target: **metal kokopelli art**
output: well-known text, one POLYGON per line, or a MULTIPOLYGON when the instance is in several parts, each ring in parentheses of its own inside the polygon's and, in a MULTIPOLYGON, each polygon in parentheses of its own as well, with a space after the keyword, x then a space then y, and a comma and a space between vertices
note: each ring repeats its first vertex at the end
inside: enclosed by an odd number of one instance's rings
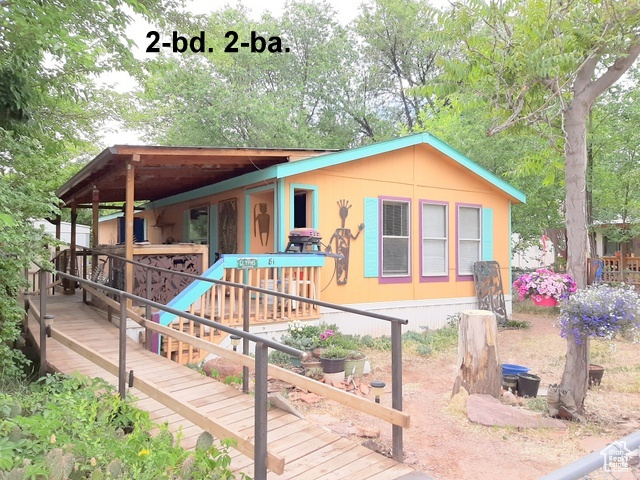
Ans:
POLYGON ((263 247, 268 244, 269 237, 270 223, 270 216, 267 212, 267 203, 260 203, 254 206, 254 236, 259 236, 260 242, 263 247), (257 209, 259 207, 261 213, 257 213, 257 209))
POLYGON ((336 279, 338 285, 345 285, 348 281, 349 257, 351 241, 356 239, 364 228, 364 223, 358 224, 358 231, 354 236, 350 229, 345 228, 346 220, 351 206, 347 200, 343 199, 337 202, 339 207, 339 213, 341 220, 341 227, 335 230, 328 242, 326 251, 332 252, 332 242, 335 247, 335 253, 343 257, 336 260, 336 279))

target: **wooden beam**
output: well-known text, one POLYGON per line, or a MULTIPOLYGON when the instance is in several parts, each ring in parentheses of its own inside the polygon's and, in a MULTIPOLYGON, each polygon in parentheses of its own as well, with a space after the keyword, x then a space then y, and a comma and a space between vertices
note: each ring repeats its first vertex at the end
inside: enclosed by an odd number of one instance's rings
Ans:
POLYGON ((149 155, 174 156, 207 156, 214 157, 218 156, 253 157, 267 157, 312 156, 330 152, 335 150, 322 151, 318 152, 302 150, 259 149, 247 148, 218 148, 196 147, 157 147, 149 146, 145 147, 137 146, 128 146, 117 146, 117 155, 129 155, 138 154, 145 157, 149 155))
MULTIPOLYGON (((253 445, 249 438, 237 434, 228 427, 214 421, 195 407, 181 402, 175 398, 175 394, 143 378, 135 377, 135 388, 157 401, 196 425, 204 429, 217 438, 230 438, 236 441, 234 448, 250 458, 254 459, 253 445)), ((77 342, 72 338, 51 327, 51 337, 75 352, 114 375, 118 376, 118 365, 96 351, 77 342)), ((267 453, 267 466, 270 470, 279 475, 284 473, 285 459, 272 453, 267 453)))
MULTIPOLYGON (((126 166, 126 183, 125 216, 125 259, 133 261, 133 246, 134 224, 134 209, 135 187, 135 168, 132 162, 128 162, 126 166)), ((125 291, 129 293, 133 293, 133 266, 130 262, 125 262, 125 291)), ((132 304, 131 300, 127 300, 127 307, 131 308, 132 304)))

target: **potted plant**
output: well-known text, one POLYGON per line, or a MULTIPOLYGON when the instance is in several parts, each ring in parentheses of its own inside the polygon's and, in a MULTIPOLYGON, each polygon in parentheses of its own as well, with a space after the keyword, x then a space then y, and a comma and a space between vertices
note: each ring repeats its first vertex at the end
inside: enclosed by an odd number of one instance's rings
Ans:
POLYGON ((357 351, 350 351, 347 355, 345 362, 345 375, 347 378, 350 374, 355 378, 360 378, 363 376, 364 368, 367 357, 363 352, 357 351))
POLYGON ((336 332, 332 329, 328 328, 321 328, 317 335, 317 339, 316 346, 313 350, 313 356, 317 358, 321 357, 334 336, 336 332))
POLYGON ((526 273, 520 276, 513 284, 514 289, 518 294, 520 300, 531 298, 534 304, 544 306, 556 306, 559 301, 567 298, 578 289, 574 280, 567 274, 556 273, 548 269, 543 268, 531 273, 526 273))
POLYGON ((345 368, 345 359, 349 352, 344 348, 337 346, 330 346, 325 349, 320 358, 322 369, 325 373, 333 373, 344 372, 345 368))

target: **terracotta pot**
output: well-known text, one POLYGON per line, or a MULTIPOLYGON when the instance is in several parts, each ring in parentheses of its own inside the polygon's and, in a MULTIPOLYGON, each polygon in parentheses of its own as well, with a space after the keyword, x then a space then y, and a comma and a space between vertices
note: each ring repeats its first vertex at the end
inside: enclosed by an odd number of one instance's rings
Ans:
POLYGON ((534 304, 534 305, 541 306, 550 307, 554 307, 558 305, 558 301, 553 297, 549 296, 536 295, 532 295, 531 298, 534 304))

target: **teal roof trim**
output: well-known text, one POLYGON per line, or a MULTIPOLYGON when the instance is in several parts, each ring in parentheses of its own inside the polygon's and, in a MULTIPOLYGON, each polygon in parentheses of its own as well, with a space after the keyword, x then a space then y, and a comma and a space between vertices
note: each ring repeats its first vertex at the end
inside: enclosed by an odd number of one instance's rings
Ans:
POLYGON ((237 188, 242 188, 252 184, 275 178, 276 171, 275 166, 271 166, 262 170, 251 172, 210 185, 186 192, 157 200, 149 203, 145 205, 145 209, 159 208, 208 196, 223 192, 237 188))
POLYGON ((124 212, 116 212, 114 213, 99 217, 98 222, 102 222, 119 218, 124 216, 124 212))
POLYGON ((352 149, 336 152, 288 163, 274 165, 259 171, 252 172, 208 186, 151 202, 145 208, 157 208, 192 200, 237 188, 242 188, 256 183, 274 179, 280 179, 303 173, 309 172, 392 151, 421 144, 427 144, 456 161, 461 165, 476 174, 519 202, 526 203, 526 195, 517 189, 471 160, 438 138, 428 133, 420 133, 352 149))
POLYGON ((427 144, 451 158, 520 202, 526 203, 526 195, 495 175, 472 161, 436 137, 428 133, 421 133, 344 151, 324 155, 290 163, 276 165, 277 177, 282 178, 323 168, 334 166, 367 157, 421 144, 427 144))

